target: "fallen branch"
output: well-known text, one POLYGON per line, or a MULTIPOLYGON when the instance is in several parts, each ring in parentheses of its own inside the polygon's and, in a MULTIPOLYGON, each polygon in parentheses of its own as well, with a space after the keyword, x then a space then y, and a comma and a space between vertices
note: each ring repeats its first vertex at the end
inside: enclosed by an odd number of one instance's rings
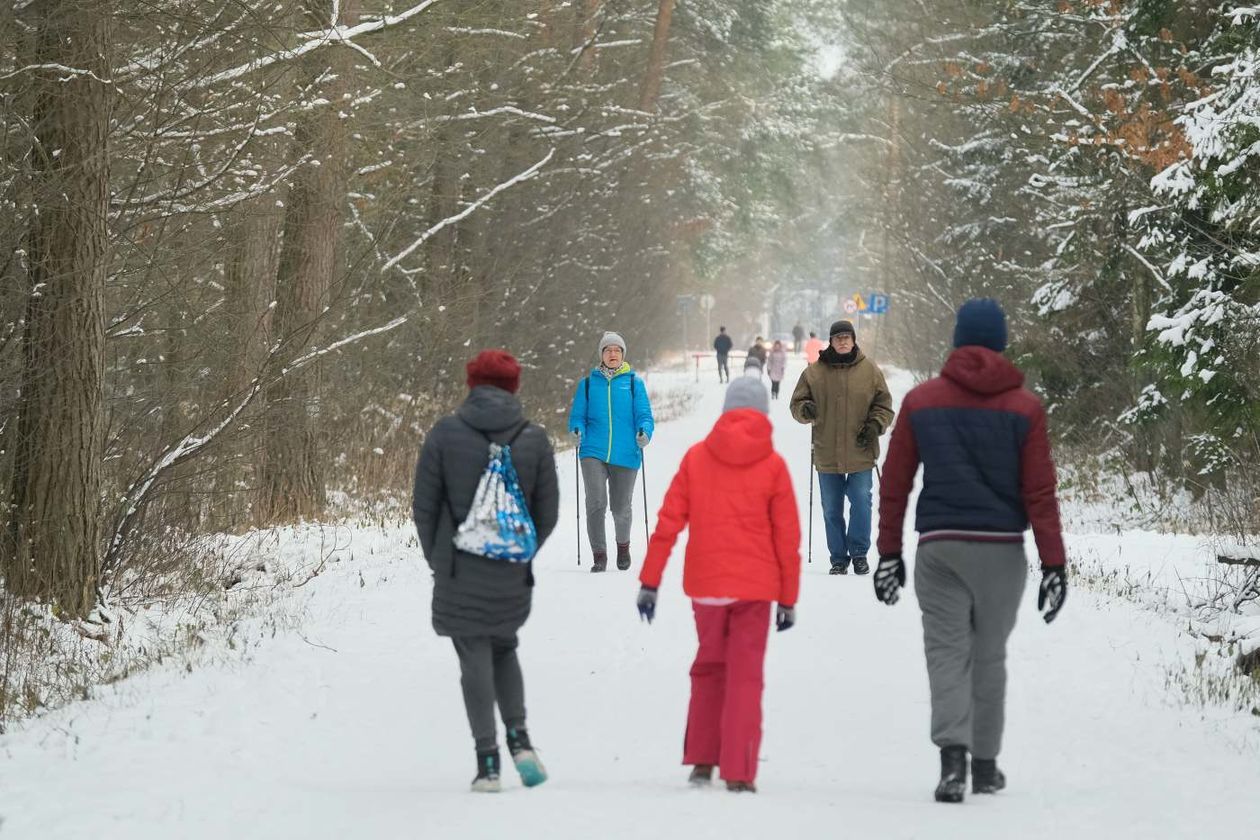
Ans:
POLYGON ((1217 562, 1226 565, 1253 566, 1260 566, 1260 558, 1254 557, 1239 557, 1227 555, 1217 555, 1217 562))

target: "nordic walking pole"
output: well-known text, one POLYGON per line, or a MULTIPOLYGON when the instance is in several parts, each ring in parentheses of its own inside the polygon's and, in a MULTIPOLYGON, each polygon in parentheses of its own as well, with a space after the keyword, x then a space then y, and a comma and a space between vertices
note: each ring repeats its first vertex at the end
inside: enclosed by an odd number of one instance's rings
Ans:
POLYGON ((647 542, 650 542, 650 536, 648 524, 648 506, 646 484, 646 459, 645 454, 641 449, 642 492, 643 494, 643 512, 645 532, 645 553, 647 542))
POLYGON ((814 466, 812 458, 812 445, 811 443, 810 462, 809 497, 808 530, 808 547, 807 551, 808 563, 812 563, 812 533, 813 511, 814 473, 814 466))
POLYGON ((575 519, 576 529, 575 529, 577 548, 577 564, 580 568, 581 522, 580 485, 580 466, 579 462, 580 442, 575 447, 575 519))

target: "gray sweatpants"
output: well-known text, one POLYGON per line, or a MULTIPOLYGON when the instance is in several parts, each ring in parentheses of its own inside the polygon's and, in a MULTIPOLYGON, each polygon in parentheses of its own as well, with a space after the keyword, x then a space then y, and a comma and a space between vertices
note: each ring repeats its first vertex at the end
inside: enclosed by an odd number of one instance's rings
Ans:
POLYGON ((461 670, 461 683, 466 709, 477 752, 493 751, 497 745, 497 739, 494 712, 497 701, 505 727, 509 729, 525 729, 525 713, 523 679, 516 651, 518 643, 517 635, 506 637, 451 637, 460 662, 461 670))
POLYGON ((931 738, 936 746, 966 745, 975 758, 995 759, 1000 751, 1003 730, 1006 680, 1006 642, 1014 626, 1028 571, 1022 544, 939 540, 919 544, 915 558, 914 583, 923 616, 924 641, 931 697, 931 738))
POLYGON ((592 551, 606 551, 605 521, 610 499, 616 540, 621 545, 630 541, 633 514, 632 507, 633 492, 637 479, 638 470, 609 464, 594 458, 581 458, 589 541, 592 551))

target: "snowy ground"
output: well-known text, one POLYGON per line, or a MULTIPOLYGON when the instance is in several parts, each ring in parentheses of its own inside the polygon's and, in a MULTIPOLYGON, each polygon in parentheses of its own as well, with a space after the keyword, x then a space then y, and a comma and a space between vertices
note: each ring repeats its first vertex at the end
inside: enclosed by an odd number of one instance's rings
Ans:
MULTIPOLYGON (((563 504, 560 527, 537 561, 536 608, 521 637, 532 733, 553 777, 544 787, 526 791, 512 779, 499 797, 468 793, 474 757, 461 703, 455 655, 428 627, 428 574, 408 528, 337 529, 339 549, 324 571, 279 605, 305 617, 297 631, 260 619, 241 629, 231 650, 213 652, 199 668, 156 668, 0 737, 0 838, 492 838, 968 837, 1129 838, 1250 835, 1260 820, 1260 720, 1229 708, 1188 706, 1167 675, 1193 661, 1196 648, 1180 618, 1124 598, 1074 589, 1057 624, 1045 627, 1034 612, 1036 579, 1031 577, 1011 647, 1007 737, 1002 759, 1011 787, 995 797, 970 797, 961 808, 931 801, 938 757, 928 738, 928 701, 917 606, 912 594, 891 610, 875 601, 869 577, 828 577, 820 516, 814 516, 814 563, 805 567, 798 627, 770 639, 760 793, 753 797, 687 789, 679 764, 694 635, 688 603, 680 591, 681 545, 668 572, 655 625, 637 622, 634 572, 592 576, 576 565, 572 454, 561 453, 563 504)), ((1209 551, 1195 538, 1071 534, 1068 550, 1105 568, 1139 567, 1164 577, 1202 568, 1209 551)), ((648 452, 648 490, 653 514, 681 453, 706 432, 720 408, 721 390, 707 370, 692 415, 662 426, 648 452)), ((789 418, 786 403, 799 361, 773 409, 777 444, 794 472, 804 522, 808 492, 807 433, 789 418)), ((287 535, 289 555, 317 543, 311 532, 287 535)), ((642 552, 642 518, 634 530, 636 559, 642 552)), ((899 376, 892 383, 899 396, 911 383, 899 376)))

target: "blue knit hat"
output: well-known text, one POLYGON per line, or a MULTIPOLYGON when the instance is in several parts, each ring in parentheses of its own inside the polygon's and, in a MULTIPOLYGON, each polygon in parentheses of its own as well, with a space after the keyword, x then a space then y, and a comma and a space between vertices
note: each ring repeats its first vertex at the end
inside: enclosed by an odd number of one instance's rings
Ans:
POLYGON ((989 298, 977 298, 966 301, 958 310, 953 342, 954 347, 969 345, 979 345, 1000 353, 1004 351, 1007 343, 1007 333, 1006 318, 1003 310, 996 300, 989 298))

